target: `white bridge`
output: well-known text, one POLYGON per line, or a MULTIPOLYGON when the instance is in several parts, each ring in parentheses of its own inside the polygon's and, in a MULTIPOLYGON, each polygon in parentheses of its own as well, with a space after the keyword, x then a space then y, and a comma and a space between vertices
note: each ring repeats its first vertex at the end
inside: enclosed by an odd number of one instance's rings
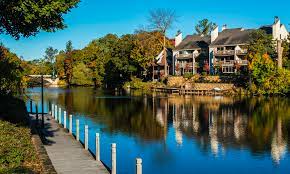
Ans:
POLYGON ((54 78, 52 78, 52 75, 27 75, 27 76, 31 78, 31 80, 39 82, 41 82, 41 80, 42 76, 43 76, 44 84, 47 86, 58 86, 59 79, 58 77, 54 78))

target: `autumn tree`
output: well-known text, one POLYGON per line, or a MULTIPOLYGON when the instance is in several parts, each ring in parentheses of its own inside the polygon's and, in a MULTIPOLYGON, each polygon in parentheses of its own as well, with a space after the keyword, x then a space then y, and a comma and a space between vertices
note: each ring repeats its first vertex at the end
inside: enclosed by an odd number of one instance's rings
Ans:
POLYGON ((250 79, 250 89, 253 93, 266 95, 281 94, 289 92, 290 80, 290 71, 282 69, 278 69, 275 62, 276 54, 273 41, 271 35, 267 35, 265 31, 261 30, 258 30, 251 33, 250 37, 251 37, 248 50, 247 58, 249 62, 248 66, 250 79))
POLYGON ((195 29, 197 33, 197 34, 202 35, 206 35, 204 36, 210 35, 210 33, 216 26, 216 24, 212 22, 211 23, 208 19, 204 19, 197 22, 199 23, 195 26, 195 29))
POLYGON ((48 32, 53 32, 59 29, 64 29, 66 26, 63 19, 63 15, 69 12, 71 8, 75 8, 79 0, 65 0, 67 1, 59 0, 42 1, 28 0, 0 0, 0 33, 6 34, 10 35, 18 40, 21 36, 26 37, 35 35, 42 30, 48 32))
POLYGON ((0 76, 0 95, 13 94, 14 94, 20 91, 23 72, 23 70, 21 66, 21 60, 16 56, 17 55, 12 53, 2 44, 0 44, 0 67, 1 71, 0 76))
MULTIPOLYGON (((158 9, 150 11, 148 20, 149 24, 149 26, 153 31, 157 31, 161 33, 163 36, 163 48, 164 56, 165 58, 167 57, 166 53, 166 32, 173 27, 173 25, 177 20, 178 17, 177 16, 175 12, 175 11, 167 9, 158 9)), ((165 74, 163 75, 167 76, 167 60, 165 59, 165 64, 164 66, 165 70, 165 74)))

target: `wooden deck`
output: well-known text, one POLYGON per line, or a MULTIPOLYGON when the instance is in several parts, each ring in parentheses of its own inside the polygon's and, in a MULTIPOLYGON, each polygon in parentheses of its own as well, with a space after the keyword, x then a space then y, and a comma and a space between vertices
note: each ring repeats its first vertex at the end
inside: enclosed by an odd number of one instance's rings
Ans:
POLYGON ((45 115, 45 128, 43 132, 45 136, 44 139, 44 146, 51 161, 57 173, 64 174, 109 174, 108 170, 105 167, 102 162, 96 161, 90 153, 86 150, 83 147, 79 142, 75 140, 73 136, 68 133, 62 128, 56 122, 50 115, 45 115))
POLYGON ((153 91, 158 92, 168 93, 171 94, 188 95, 204 95, 217 96, 224 95, 224 93, 225 91, 206 90, 187 89, 177 88, 153 88, 153 91))

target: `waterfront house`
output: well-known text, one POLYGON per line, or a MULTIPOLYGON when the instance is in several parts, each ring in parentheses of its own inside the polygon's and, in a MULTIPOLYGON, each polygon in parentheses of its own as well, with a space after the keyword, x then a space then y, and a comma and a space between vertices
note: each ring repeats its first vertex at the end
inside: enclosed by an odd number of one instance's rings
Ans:
POLYGON ((183 40, 182 36, 182 32, 178 32, 175 38, 175 47, 173 51, 173 72, 171 72, 175 75, 183 75, 186 73, 194 74, 197 73, 201 73, 207 69, 205 68, 208 63, 208 49, 210 42, 210 37, 208 36, 193 34, 195 35, 187 35, 183 40))
MULTIPOLYGON (((226 25, 224 25, 221 32, 219 32, 218 25, 211 33, 209 49, 209 54, 210 70, 212 74, 224 74, 235 73, 239 71, 246 71, 247 69, 248 62, 245 57, 248 51, 248 44, 250 40, 250 33, 257 29, 249 29, 239 28, 227 29, 226 25)), ((267 34, 271 34, 276 42, 278 40, 283 40, 287 38, 289 34, 285 26, 286 25, 281 24, 279 17, 275 17, 274 24, 260 27, 259 29, 266 31, 267 34)))
POLYGON ((163 77, 165 76, 165 64, 167 61, 167 73, 168 75, 172 75, 172 49, 170 48, 166 48, 166 58, 165 60, 164 50, 162 50, 158 56, 154 59, 154 63, 152 63, 150 64, 149 73, 149 77, 154 77, 154 80, 159 80, 163 77))

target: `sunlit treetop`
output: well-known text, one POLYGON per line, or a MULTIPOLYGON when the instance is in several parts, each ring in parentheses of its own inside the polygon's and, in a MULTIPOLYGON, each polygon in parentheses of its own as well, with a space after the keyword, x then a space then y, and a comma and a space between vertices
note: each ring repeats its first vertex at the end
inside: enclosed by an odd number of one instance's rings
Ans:
POLYGON ((59 29, 63 29, 67 26, 64 23, 63 15, 67 13, 78 4, 79 0, 0 0, 0 34, 5 34, 10 35, 16 39, 18 39, 21 37, 25 37, 34 36, 42 30, 48 32, 53 32, 59 29))

